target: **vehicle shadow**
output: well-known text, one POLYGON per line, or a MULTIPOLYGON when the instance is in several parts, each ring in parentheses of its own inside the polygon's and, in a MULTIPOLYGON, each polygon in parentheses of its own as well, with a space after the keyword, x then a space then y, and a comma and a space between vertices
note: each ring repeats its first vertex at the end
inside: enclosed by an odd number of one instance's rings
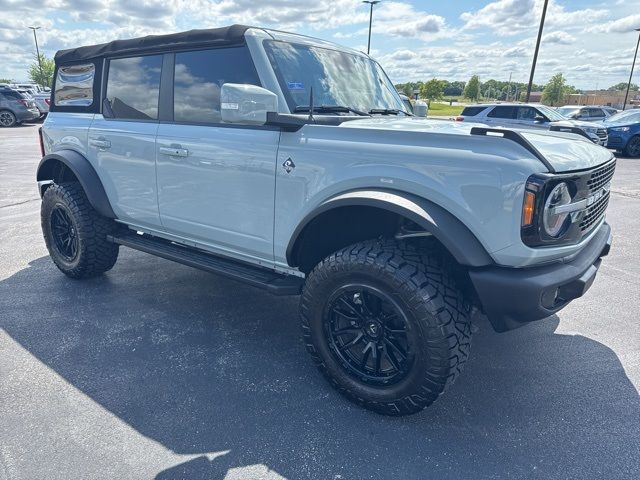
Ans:
POLYGON ((0 326, 17 342, 79 390, 139 432, 177 453, 196 455, 188 461, 158 473, 156 479, 222 479, 233 469, 256 465, 287 478, 424 478, 428 471, 430 478, 632 478, 640 470, 640 399, 615 353, 603 344, 584 336, 555 334, 559 319, 554 317, 505 334, 494 334, 484 322, 474 339, 471 358, 461 377, 437 403, 417 416, 398 418, 383 417, 356 407, 334 392, 313 368, 299 339, 296 298, 277 298, 259 290, 159 259, 123 249, 121 260, 109 274, 82 283, 65 278, 45 256, 0 283, 0 326), (212 457, 210 452, 227 452, 212 457))

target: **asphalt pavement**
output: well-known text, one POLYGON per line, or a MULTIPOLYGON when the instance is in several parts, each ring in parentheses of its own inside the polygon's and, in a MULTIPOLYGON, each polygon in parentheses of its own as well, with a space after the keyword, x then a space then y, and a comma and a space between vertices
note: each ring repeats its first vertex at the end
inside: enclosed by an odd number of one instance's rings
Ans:
POLYGON ((636 479, 640 477, 640 193, 640 159, 619 159, 608 216, 615 234, 613 247, 588 294, 554 316, 508 333, 496 334, 480 319, 466 370, 438 402, 418 415, 401 418, 383 417, 356 407, 332 390, 312 365, 300 340, 296 298, 280 298, 232 281, 124 248, 113 271, 90 281, 74 281, 61 274, 50 261, 41 234, 35 174, 40 155, 35 125, 0 130, 0 479, 414 479, 490 479, 494 478, 585 479, 636 479))

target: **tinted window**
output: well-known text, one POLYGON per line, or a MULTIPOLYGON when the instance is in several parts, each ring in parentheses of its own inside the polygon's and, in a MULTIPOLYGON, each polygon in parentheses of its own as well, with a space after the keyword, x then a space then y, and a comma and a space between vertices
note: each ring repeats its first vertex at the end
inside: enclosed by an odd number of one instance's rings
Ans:
POLYGON ((85 65, 62 66, 58 68, 55 82, 54 103, 59 106, 90 106, 93 102, 93 89, 95 73, 95 64, 83 64, 85 65))
POLYGON ((136 57, 110 60, 107 84, 107 95, 114 118, 149 120, 154 120, 158 118, 159 89, 162 63, 162 55, 136 57))
POLYGON ((487 107, 465 107, 462 112, 461 115, 466 116, 476 116, 481 112, 487 107))
POLYGON ((496 106, 488 113, 488 117, 496 118, 513 119, 516 117, 516 107, 512 106, 496 106))
POLYGON ((2 95, 7 99, 22 99, 24 98, 22 94, 16 91, 8 90, 2 90, 1 92, 0 90, 0 95, 2 95))
POLYGON ((598 108, 592 108, 594 109, 589 109, 590 118, 591 117, 604 117, 605 115, 603 110, 598 108))
POLYGON ((240 47, 177 53, 175 59, 174 94, 174 120, 180 122, 211 123, 221 122, 220 105, 220 89, 224 83, 250 84, 260 86, 260 82, 247 47, 240 47))

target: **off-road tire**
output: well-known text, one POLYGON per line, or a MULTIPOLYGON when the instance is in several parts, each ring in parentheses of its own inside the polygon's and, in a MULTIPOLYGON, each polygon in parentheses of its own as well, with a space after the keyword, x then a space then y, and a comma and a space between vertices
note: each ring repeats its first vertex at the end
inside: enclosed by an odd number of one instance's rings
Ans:
POLYGON ((11 111, 2 109, 4 110, 0 110, 0 128, 5 127, 13 127, 19 124, 15 115, 11 111))
POLYGON ((470 308, 456 284, 453 273, 448 271, 445 256, 411 244, 389 240, 372 240, 350 246, 330 255, 318 264, 308 276, 300 302, 303 340, 315 364, 333 386, 350 400, 361 406, 382 414, 397 416, 416 413, 433 403, 460 373, 469 355, 471 336, 470 308), (373 387, 352 376, 336 357, 325 332, 325 311, 329 297, 342 285, 356 282, 370 285, 393 297, 409 322, 417 348, 413 365, 406 377, 394 385, 373 387))
POLYGON ((117 225, 113 220, 99 215, 90 204, 85 193, 78 182, 53 184, 44 193, 41 206, 41 224, 47 248, 54 263, 64 274, 74 279, 89 278, 99 275, 111 269, 117 261, 119 250, 118 244, 107 241, 107 235, 114 233, 117 229, 117 225), (52 231, 52 214, 55 209, 59 209, 68 216, 77 237, 77 252, 73 259, 65 258, 57 246, 52 231))

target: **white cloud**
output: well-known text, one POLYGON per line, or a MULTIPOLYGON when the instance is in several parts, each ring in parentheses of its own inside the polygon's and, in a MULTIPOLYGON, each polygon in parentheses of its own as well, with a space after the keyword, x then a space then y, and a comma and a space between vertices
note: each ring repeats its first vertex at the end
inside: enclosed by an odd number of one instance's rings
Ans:
POLYGON ((626 33, 634 31, 636 29, 640 28, 640 13, 635 15, 631 15, 615 20, 591 27, 587 30, 592 32, 613 33, 626 33))

